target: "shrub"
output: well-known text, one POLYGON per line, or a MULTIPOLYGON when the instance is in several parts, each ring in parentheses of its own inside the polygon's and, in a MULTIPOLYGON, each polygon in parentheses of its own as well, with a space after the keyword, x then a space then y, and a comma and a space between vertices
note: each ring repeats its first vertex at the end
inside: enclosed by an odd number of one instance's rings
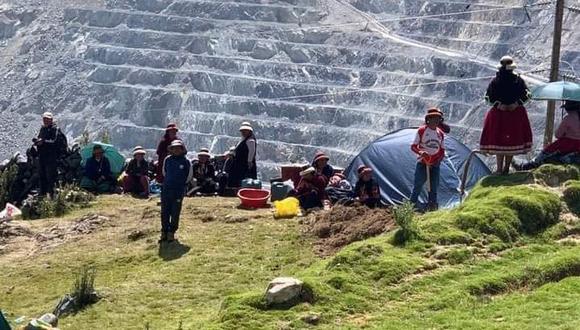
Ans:
POLYGON ((28 199, 24 201, 22 209, 24 219, 38 219, 63 216, 75 208, 80 208, 87 207, 94 198, 94 196, 73 185, 68 185, 58 190, 58 192, 54 198, 37 196, 28 199))
POLYGON ((563 192, 563 198, 566 203, 571 211, 577 215, 580 215, 580 181, 575 180, 573 181, 569 181, 565 183, 565 189, 563 192))
POLYGON ((394 219, 396 223, 400 228, 395 234, 394 239, 395 244, 399 245, 404 244, 410 240, 418 237, 418 229, 414 221, 414 209, 413 205, 409 202, 405 202, 403 205, 397 206, 393 209, 393 213, 394 219))
POLYGON ((545 164, 540 167, 533 172, 535 179, 542 182, 549 186, 553 186, 556 187, 569 180, 580 180, 580 167, 572 165, 563 165, 545 164))
POLYGON ((10 197, 12 194, 12 189, 18 173, 18 168, 16 164, 12 163, 5 168, 0 174, 0 210, 4 208, 7 202, 11 202, 10 197))
POLYGON ((94 303, 98 300, 98 296, 97 296, 94 288, 94 284, 96 275, 96 271, 94 267, 84 266, 78 274, 74 284, 73 289, 71 295, 74 300, 75 304, 75 308, 77 311, 82 309, 85 307, 94 303))

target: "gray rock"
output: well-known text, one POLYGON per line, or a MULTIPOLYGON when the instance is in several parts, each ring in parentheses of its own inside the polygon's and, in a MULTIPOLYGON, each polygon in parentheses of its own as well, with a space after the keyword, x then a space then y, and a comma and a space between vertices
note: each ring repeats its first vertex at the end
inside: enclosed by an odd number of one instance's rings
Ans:
POLYGON ((51 313, 47 313, 40 317, 39 320, 49 324, 54 327, 58 326, 58 319, 55 315, 51 313))
POLYGON ((266 292, 266 300, 268 305, 279 305, 294 304, 300 301, 302 295, 303 287, 303 282, 297 279, 289 277, 280 277, 276 278, 269 283, 268 288, 266 292))
POLYGON ((321 315, 317 313, 309 313, 307 314, 302 316, 301 319, 304 323, 315 325, 319 323, 321 318, 321 315))

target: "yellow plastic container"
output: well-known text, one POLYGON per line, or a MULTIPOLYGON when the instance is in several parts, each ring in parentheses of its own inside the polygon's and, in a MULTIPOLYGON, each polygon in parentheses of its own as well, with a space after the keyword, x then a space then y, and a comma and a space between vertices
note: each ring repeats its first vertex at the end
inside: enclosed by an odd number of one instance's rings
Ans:
POLYGON ((280 201, 276 201, 273 203, 275 208, 274 213, 274 218, 289 218, 294 217, 298 215, 300 210, 299 200, 293 197, 290 197, 280 201))

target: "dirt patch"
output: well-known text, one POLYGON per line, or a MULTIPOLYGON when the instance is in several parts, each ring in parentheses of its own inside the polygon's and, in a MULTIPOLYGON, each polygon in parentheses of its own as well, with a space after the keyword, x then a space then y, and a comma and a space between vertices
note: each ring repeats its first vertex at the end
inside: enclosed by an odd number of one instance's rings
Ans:
POLYGON ((69 224, 63 225, 56 225, 46 230, 35 235, 35 239, 39 242, 45 242, 64 241, 75 236, 86 235, 90 234, 102 227, 111 225, 110 218, 96 214, 90 214, 80 218, 69 224))
POLYGON ((0 245, 6 243, 10 239, 16 237, 31 237, 34 235, 31 230, 22 226, 17 225, 6 222, 2 222, 0 225, 0 245))
POLYGON ((315 235, 318 239, 315 245, 316 253, 322 256, 327 256, 335 253, 343 247, 353 242, 358 241, 381 234, 392 229, 395 225, 392 213, 390 209, 370 209, 364 206, 348 207, 338 205, 327 211, 314 214, 309 217, 305 222, 306 228, 306 232, 315 235))

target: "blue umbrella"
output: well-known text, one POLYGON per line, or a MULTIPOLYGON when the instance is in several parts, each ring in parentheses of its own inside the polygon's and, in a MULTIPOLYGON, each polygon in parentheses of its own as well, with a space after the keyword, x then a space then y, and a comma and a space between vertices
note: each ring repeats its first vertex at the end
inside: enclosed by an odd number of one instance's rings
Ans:
POLYGON ((531 93, 532 95, 532 99, 541 100, 561 100, 580 101, 580 84, 575 83, 571 82, 561 81, 557 81, 538 86, 532 89, 531 93))

